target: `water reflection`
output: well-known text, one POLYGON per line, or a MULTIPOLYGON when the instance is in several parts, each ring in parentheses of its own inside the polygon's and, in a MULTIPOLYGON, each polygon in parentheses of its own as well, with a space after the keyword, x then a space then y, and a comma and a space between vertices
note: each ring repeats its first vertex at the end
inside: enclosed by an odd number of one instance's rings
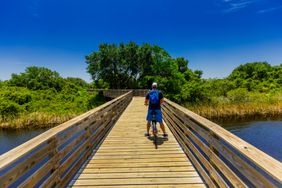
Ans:
POLYGON ((253 145, 271 156, 278 160, 282 162, 282 121, 259 121, 255 122, 234 123, 224 124, 223 123, 223 127, 230 131, 234 134, 253 145))
POLYGON ((42 133, 48 129, 27 130, 1 130, 0 128, 0 155, 12 149, 34 137, 42 133))

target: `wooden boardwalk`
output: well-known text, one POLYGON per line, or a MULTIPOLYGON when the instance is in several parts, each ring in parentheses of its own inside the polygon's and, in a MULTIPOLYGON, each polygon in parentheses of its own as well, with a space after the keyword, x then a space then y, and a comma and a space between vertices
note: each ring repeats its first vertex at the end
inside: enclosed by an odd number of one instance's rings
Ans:
POLYGON ((125 187, 205 187, 205 185, 195 169, 180 147, 170 131, 167 127, 169 137, 166 141, 160 135, 158 149, 155 149, 153 141, 144 136, 146 124, 145 119, 147 108, 143 104, 145 99, 141 97, 134 97, 133 99, 99 149, 87 162, 79 172, 75 178, 71 183, 71 186, 76 187, 125 187))

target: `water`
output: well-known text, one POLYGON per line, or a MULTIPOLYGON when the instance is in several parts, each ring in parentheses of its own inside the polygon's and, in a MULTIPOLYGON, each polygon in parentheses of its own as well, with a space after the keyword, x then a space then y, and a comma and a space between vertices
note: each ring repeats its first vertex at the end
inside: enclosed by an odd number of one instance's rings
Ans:
MULTIPOLYGON (((223 127, 227 129, 239 137, 253 145, 271 156, 276 159, 282 162, 282 121, 258 121, 254 122, 236 123, 228 124, 224 124, 223 127)), ((0 130, 0 155, 27 141, 32 138, 47 130, 45 129, 38 129, 36 130, 0 130)))
POLYGON ((282 162, 282 121, 258 121, 256 122, 252 122, 238 123, 226 124, 222 126, 234 134, 263 151, 274 158, 282 162))
POLYGON ((46 129, 28 130, 1 130, 0 128, 0 155, 18 146, 32 138, 33 138, 47 130, 46 129))

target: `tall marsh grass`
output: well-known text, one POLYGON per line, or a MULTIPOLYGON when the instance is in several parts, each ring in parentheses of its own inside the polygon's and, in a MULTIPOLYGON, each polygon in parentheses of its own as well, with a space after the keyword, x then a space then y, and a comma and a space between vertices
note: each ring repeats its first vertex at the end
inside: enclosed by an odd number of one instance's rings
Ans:
POLYGON ((256 93, 246 93, 244 94, 240 93, 240 96, 233 95, 229 95, 225 97, 221 97, 213 98, 209 104, 200 104, 196 105, 186 104, 185 106, 190 110, 196 113, 213 121, 219 122, 234 121, 250 120, 263 119, 282 119, 282 93, 277 93, 270 94, 256 93))
POLYGON ((75 113, 59 114, 55 113, 39 112, 32 112, 34 113, 26 114, 22 114, 15 118, 10 117, 12 118, 1 119, 0 117, 0 128, 5 129, 17 129, 22 128, 27 129, 48 128, 56 126, 73 118, 78 115, 79 115, 79 113, 75 113))

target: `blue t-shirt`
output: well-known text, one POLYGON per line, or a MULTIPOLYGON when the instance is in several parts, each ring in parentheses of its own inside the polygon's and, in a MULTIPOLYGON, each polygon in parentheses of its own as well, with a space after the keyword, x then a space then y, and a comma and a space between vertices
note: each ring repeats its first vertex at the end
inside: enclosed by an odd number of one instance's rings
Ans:
POLYGON ((154 91, 157 91, 158 93, 158 97, 159 99, 157 103, 156 104, 152 104, 150 101, 150 92, 153 91, 155 90, 150 90, 151 91, 147 92, 146 97, 147 100, 149 100, 149 109, 152 110, 161 109, 160 100, 163 99, 163 95, 161 91, 157 90, 154 91))

